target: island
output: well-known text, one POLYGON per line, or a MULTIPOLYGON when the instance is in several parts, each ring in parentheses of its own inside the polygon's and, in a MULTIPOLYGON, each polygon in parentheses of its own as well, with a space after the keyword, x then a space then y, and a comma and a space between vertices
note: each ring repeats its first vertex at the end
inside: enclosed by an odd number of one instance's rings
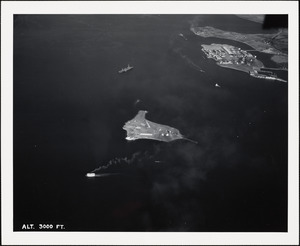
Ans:
POLYGON ((210 45, 202 45, 202 50, 205 54, 207 58, 210 58, 215 60, 219 66, 223 67, 237 70, 249 73, 249 75, 258 78, 276 80, 283 82, 287 82, 285 80, 278 78, 276 74, 271 71, 265 70, 264 64, 256 58, 256 56, 246 51, 231 45, 223 44, 216 44, 214 43, 210 45))
POLYGON ((287 52, 288 44, 288 33, 287 29, 280 29, 277 33, 273 34, 246 34, 234 32, 226 31, 209 26, 202 27, 198 27, 192 26, 191 31, 195 34, 202 37, 207 38, 212 37, 232 40, 244 43, 252 47, 253 51, 261 52, 273 55, 271 59, 278 64, 281 64, 283 68, 287 68, 288 58, 287 52))
POLYGON ((127 135, 126 140, 131 141, 139 139, 149 139, 161 141, 166 142, 182 139, 190 141, 194 143, 198 143, 197 142, 187 138, 180 133, 178 129, 169 126, 156 123, 150 121, 145 118, 147 111, 141 109, 136 116, 131 120, 125 123, 123 129, 127 131, 127 135))

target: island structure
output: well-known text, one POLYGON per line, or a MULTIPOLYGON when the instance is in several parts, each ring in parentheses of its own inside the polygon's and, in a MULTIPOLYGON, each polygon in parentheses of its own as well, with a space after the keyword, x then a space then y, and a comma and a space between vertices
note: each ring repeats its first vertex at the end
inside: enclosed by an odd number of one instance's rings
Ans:
POLYGON ((180 133, 178 129, 169 126, 156 123, 150 121, 145 118, 147 111, 140 110, 136 116, 131 120, 125 123, 123 129, 127 131, 127 135, 126 140, 131 141, 139 139, 149 139, 161 141, 166 142, 182 139, 190 141, 194 143, 198 143, 197 142, 189 139, 184 136, 180 133))
POLYGON ((286 82, 286 81, 277 77, 277 75, 270 71, 264 70, 264 66, 262 62, 255 58, 257 57, 246 51, 231 45, 223 44, 218 44, 212 43, 214 44, 208 45, 201 44, 202 50, 208 58, 214 59, 219 66, 223 67, 237 70, 245 72, 252 76, 256 78, 275 80, 286 82))

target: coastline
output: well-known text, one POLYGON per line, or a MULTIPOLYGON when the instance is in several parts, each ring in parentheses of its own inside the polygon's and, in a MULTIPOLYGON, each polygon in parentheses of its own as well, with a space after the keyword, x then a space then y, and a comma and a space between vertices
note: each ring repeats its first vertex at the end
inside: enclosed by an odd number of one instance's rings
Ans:
POLYGON ((266 15, 250 15, 236 14, 236 16, 242 19, 254 22, 261 24, 263 24, 265 16, 266 15))
POLYGON ((237 41, 246 44, 251 47, 256 51, 257 51, 273 55, 273 61, 278 64, 283 63, 288 63, 288 58, 287 54, 282 51, 287 45, 287 29, 280 29, 277 33, 273 34, 245 34, 234 32, 225 31, 209 26, 204 27, 191 27, 191 31, 196 35, 206 38, 210 38, 210 37, 226 39, 237 41), (283 39, 286 38, 286 42, 281 43, 282 50, 277 49, 271 45, 271 42, 274 42, 275 38, 279 38, 283 39))
POLYGON ((271 71, 264 70, 262 69, 267 69, 261 61, 256 58, 256 56, 240 48, 231 45, 223 44, 216 44, 214 43, 210 45, 206 45, 202 44, 202 50, 207 58, 215 60, 217 65, 221 67, 232 69, 247 73, 251 76, 256 78, 272 80, 276 80, 286 82, 288 82, 277 77, 277 74, 271 71))
POLYGON ((242 67, 238 67, 234 65, 230 64, 221 64, 217 62, 216 64, 221 67, 226 68, 227 68, 243 72, 250 74, 248 73, 254 69, 252 69, 247 70, 246 68, 243 69, 242 67))
MULTIPOLYGON (((221 67, 226 68, 227 68, 235 70, 242 72, 248 73, 251 76, 257 78, 261 78, 269 80, 275 80, 287 83, 287 81, 276 77, 266 76, 268 77, 261 77, 258 75, 253 74, 249 73, 253 70, 246 71, 248 70, 240 68, 239 67, 233 66, 230 64, 220 64, 217 62, 216 64, 221 67)), ((268 68, 262 67, 263 69, 267 69, 268 68)))

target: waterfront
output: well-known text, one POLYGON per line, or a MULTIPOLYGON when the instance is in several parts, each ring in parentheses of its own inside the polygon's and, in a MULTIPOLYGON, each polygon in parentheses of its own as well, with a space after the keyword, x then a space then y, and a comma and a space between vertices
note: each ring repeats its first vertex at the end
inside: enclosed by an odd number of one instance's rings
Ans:
MULTIPOLYGON (((200 45, 203 47, 202 50, 205 54, 207 58, 211 58, 215 60, 217 65, 225 68, 234 69, 240 71, 245 72, 252 76, 256 78, 264 79, 275 80, 283 82, 287 82, 288 81, 278 78, 276 73, 270 71, 262 70, 263 69, 267 69, 262 62, 257 59, 255 55, 236 47, 224 44, 212 44, 210 45, 200 45)), ((280 70, 282 69, 270 69, 272 70, 280 70)))
POLYGON ((251 34, 231 32, 225 31, 208 26, 206 27, 192 27, 191 30, 193 32, 197 35, 204 37, 214 37, 228 39, 238 41, 247 44, 255 50, 265 53, 274 55, 273 60, 279 63, 288 63, 287 50, 287 29, 283 29, 279 30, 277 34, 260 34, 262 33, 255 34, 251 34), (280 36, 281 41, 279 41, 277 45, 273 45, 270 43, 275 42, 275 39, 280 36))

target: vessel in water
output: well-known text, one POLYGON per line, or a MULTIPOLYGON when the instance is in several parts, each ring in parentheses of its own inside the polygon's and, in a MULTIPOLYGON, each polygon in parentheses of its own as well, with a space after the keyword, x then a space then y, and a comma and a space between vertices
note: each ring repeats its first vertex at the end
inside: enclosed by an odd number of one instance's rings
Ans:
POLYGON ((117 72, 119 73, 124 73, 134 68, 132 67, 134 66, 130 66, 128 63, 128 66, 124 68, 122 68, 122 69, 117 72))

